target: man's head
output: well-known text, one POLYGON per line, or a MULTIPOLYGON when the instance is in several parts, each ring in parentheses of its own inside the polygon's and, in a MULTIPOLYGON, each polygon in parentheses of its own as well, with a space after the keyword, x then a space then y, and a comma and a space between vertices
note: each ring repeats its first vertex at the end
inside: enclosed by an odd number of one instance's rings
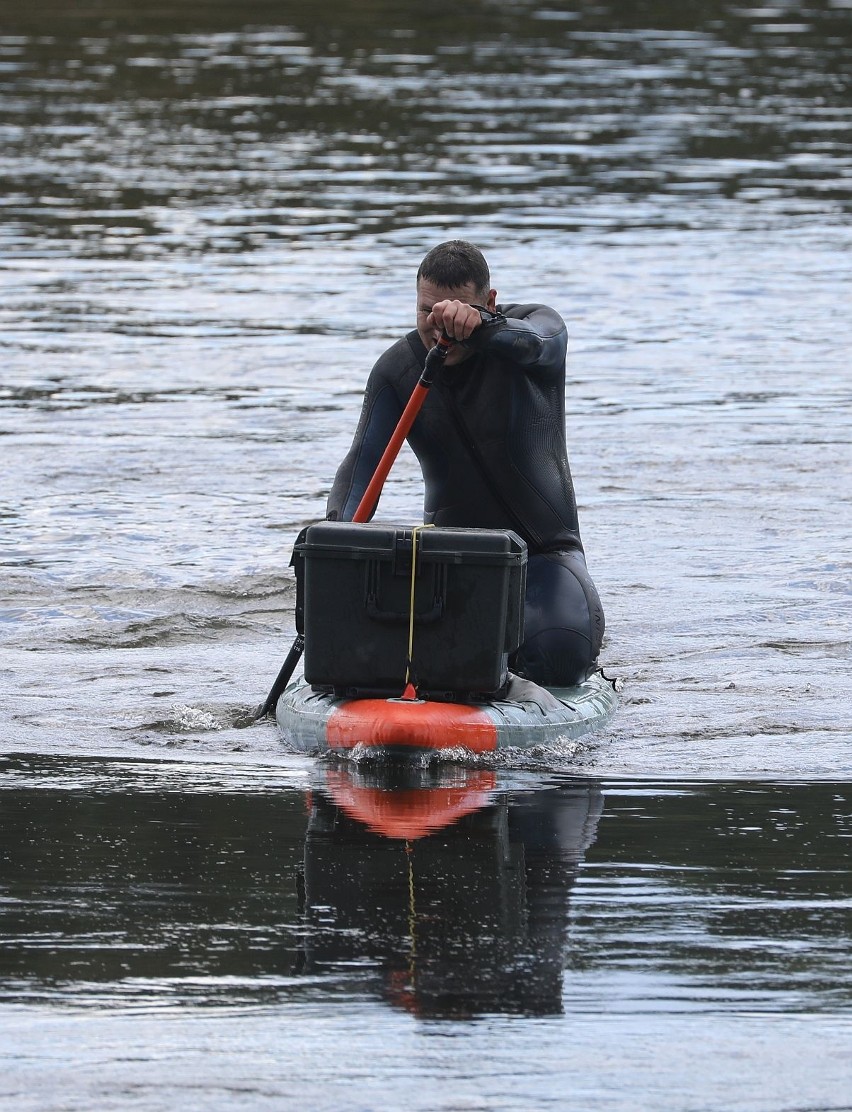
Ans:
POLYGON ((421 263, 417 273, 418 284, 425 279, 438 288, 455 290, 470 285, 483 300, 487 297, 490 285, 490 275, 488 266, 482 253, 474 244, 461 240, 451 240, 440 244, 430 250, 421 263))
MULTIPOLYGON (((496 291, 490 288, 490 273, 485 258, 477 247, 463 240, 451 240, 440 244, 429 251, 421 263, 417 273, 417 329, 425 346, 430 349, 437 340, 441 330, 429 318, 434 304, 449 300, 482 306, 493 311, 496 304, 496 291)), ((449 355, 446 362, 450 365, 460 362, 471 353, 458 345, 449 355)))

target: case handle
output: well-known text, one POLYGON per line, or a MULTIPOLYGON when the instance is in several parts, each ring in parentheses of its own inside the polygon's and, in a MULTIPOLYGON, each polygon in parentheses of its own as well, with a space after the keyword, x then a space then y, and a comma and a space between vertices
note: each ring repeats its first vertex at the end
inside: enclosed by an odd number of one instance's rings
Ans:
MULTIPOLYGON (((371 594, 366 597, 366 613, 373 620, 386 623, 408 623, 410 619, 410 614, 409 610, 399 611, 381 609, 377 596, 371 594)), ((434 599, 431 609, 422 613, 415 613, 414 619, 415 625, 424 625, 436 623, 443 616, 444 608, 444 598, 439 596, 434 599)))

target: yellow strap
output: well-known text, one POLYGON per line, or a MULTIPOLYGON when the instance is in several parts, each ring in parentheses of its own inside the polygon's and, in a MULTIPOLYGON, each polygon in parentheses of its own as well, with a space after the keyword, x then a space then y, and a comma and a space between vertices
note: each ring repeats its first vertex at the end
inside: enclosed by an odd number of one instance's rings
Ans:
POLYGON ((412 535, 411 576, 410 583, 408 651, 407 656, 405 680, 407 686, 410 680, 411 666, 413 659, 413 649, 415 614, 415 600, 418 534, 421 530, 434 527, 432 524, 424 524, 413 527, 412 535))

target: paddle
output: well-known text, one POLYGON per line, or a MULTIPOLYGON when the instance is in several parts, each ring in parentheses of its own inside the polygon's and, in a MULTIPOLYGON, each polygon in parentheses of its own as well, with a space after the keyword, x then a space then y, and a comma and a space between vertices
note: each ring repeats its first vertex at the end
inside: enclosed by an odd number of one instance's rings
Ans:
MULTIPOLYGON (((406 437, 409 432, 439 369, 443 364, 454 342, 444 333, 427 355, 423 371, 413 391, 385 450, 352 518, 355 523, 367 522, 375 508, 385 481, 406 437)), ((251 721, 259 721, 273 711, 279 698, 290 679, 303 653, 305 641, 303 634, 298 634, 264 702, 255 713, 251 721)))

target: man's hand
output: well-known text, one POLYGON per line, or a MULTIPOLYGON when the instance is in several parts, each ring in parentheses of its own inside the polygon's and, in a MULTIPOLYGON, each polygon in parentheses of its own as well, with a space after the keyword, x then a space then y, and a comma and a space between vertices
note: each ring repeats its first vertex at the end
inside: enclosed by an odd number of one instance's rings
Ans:
POLYGON ((450 338, 456 341, 463 341, 469 339, 472 334, 481 324, 481 315, 479 310, 463 301, 453 300, 445 300, 434 304, 427 320, 428 325, 446 333, 450 338))

